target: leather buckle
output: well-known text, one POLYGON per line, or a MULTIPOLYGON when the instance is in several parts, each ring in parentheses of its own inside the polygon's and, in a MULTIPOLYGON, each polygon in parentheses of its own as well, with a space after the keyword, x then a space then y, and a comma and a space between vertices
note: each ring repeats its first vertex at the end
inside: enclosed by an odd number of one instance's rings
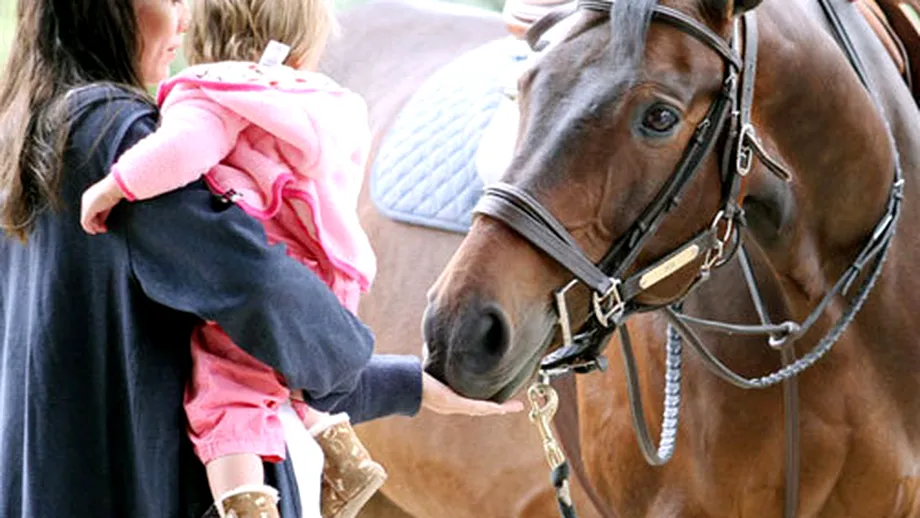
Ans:
POLYGON ((612 283, 609 289, 604 294, 600 295, 596 292, 592 293, 592 302, 595 316, 600 324, 605 328, 609 327, 612 320, 614 320, 624 312, 626 303, 624 300, 620 291, 621 281, 618 279, 610 279, 612 283))
POLYGON ((754 159, 754 148, 748 144, 748 138, 752 141, 756 139, 755 128, 749 123, 745 123, 738 134, 736 157, 735 163, 737 175, 744 177, 749 173, 752 167, 754 159))

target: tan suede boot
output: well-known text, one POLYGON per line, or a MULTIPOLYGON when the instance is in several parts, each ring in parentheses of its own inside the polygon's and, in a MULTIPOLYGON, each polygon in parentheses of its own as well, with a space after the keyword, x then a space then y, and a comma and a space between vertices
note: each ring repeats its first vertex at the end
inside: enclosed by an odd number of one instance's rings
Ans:
POLYGON ((346 414, 336 414, 311 428, 310 431, 323 451, 325 458, 321 489, 321 514, 323 518, 354 518, 374 494, 383 484, 387 476, 386 472, 382 466, 373 460, 353 429, 346 414))
POLYGON ((220 518, 281 518, 277 507, 278 493, 273 487, 262 485, 250 485, 240 487, 224 494, 215 504, 214 509, 220 518))

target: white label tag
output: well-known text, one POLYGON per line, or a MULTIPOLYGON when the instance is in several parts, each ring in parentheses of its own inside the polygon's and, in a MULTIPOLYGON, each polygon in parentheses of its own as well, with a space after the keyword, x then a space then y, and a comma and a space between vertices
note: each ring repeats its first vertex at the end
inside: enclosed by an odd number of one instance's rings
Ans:
POLYGON ((267 67, 277 66, 283 64, 290 51, 290 47, 282 43, 273 40, 268 43, 259 62, 259 65, 267 67))

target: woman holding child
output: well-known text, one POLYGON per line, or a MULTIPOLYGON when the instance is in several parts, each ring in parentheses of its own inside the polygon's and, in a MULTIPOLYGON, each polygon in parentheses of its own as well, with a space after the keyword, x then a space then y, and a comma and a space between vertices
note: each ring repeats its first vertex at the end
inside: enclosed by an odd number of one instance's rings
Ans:
POLYGON ((353 212, 366 155, 366 122, 361 99, 313 71, 333 18, 324 0, 195 0, 190 20, 183 0, 20 0, 15 43, 0 82, 0 459, 0 515, 9 518, 104 517, 197 518, 208 512, 223 516, 320 516, 309 490, 298 489, 285 453, 295 448, 280 423, 285 409, 311 429, 337 479, 324 478, 323 516, 352 517, 383 481, 383 470, 369 458, 348 424, 395 414, 414 415, 422 404, 436 412, 481 415, 519 410, 517 402, 503 405, 463 399, 422 373, 415 357, 371 356, 373 336, 354 314, 358 293, 368 288, 374 272, 373 254, 353 212), (162 84, 156 105, 144 88, 163 81, 188 29, 191 69, 162 84))

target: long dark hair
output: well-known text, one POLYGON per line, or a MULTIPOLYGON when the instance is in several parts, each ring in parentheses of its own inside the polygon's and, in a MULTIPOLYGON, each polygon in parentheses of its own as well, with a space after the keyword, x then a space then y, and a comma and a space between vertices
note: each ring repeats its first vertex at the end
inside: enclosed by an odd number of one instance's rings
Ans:
POLYGON ((34 225, 35 218, 44 211, 58 208, 60 203, 58 192, 63 152, 69 133, 66 93, 75 87, 94 82, 109 82, 139 89, 143 87, 138 68, 140 46, 133 0, 19 0, 15 35, 7 62, 0 75, 0 230, 25 241, 34 225))

